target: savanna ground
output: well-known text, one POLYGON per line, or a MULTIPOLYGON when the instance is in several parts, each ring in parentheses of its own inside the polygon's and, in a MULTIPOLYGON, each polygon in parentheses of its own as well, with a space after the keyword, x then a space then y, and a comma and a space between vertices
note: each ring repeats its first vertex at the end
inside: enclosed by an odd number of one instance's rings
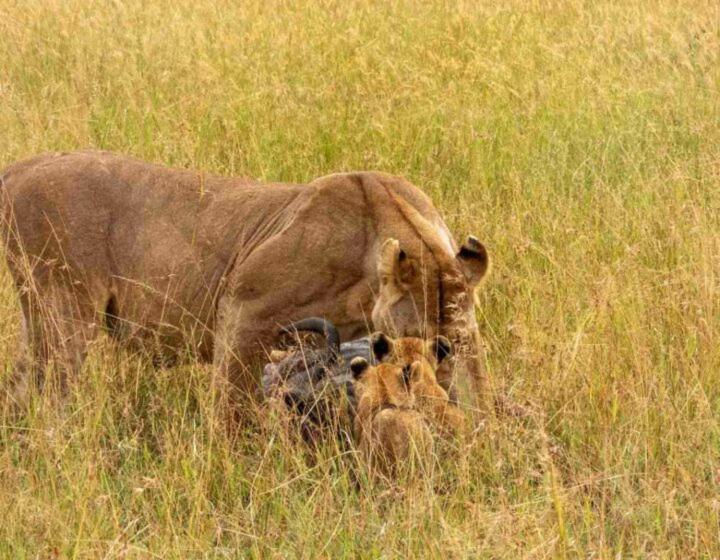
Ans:
MULTIPOLYGON (((125 152, 155 161, 271 180, 304 181, 333 171, 374 168, 404 175, 430 193, 458 237, 473 232, 488 245, 495 269, 479 295, 478 317, 487 348, 487 366, 493 389, 531 407, 531 418, 488 420, 452 461, 407 492, 361 486, 348 473, 347 458, 329 444, 313 457, 268 428, 228 441, 212 402, 207 367, 158 371, 100 341, 63 407, 40 398, 25 418, 0 421, 0 555, 10 558, 59 557, 489 557, 719 557, 720 545, 720 8, 716 1, 400 2, 108 2, 0 0, 0 166, 41 151, 96 147, 125 152)), ((0 355, 7 373, 16 344, 18 307, 4 268, 0 291, 0 355)))

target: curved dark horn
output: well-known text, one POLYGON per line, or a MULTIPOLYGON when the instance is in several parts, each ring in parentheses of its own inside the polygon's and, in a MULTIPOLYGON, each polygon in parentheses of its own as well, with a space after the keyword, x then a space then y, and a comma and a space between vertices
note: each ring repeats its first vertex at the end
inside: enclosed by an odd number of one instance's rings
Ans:
POLYGON ((284 327, 282 327, 279 334, 293 334, 298 331, 304 331, 317 333, 323 335, 326 340, 328 349, 336 358, 339 354, 340 350, 340 337, 337 329, 332 322, 322 318, 316 317, 310 317, 292 323, 284 327))

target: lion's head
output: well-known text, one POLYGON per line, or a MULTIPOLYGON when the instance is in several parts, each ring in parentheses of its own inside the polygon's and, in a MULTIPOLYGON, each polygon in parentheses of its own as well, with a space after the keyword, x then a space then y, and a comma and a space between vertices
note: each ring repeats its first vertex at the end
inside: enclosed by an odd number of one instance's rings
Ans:
POLYGON ((380 250, 377 265, 379 288, 372 312, 372 321, 376 329, 406 336, 417 336, 428 337, 444 333, 455 322, 457 317, 469 313, 473 305, 473 293, 489 269, 489 258, 484 245, 471 235, 455 255, 449 252, 451 247, 437 246, 424 251, 421 247, 411 253, 409 248, 403 248, 398 240, 392 238, 385 241, 380 250))

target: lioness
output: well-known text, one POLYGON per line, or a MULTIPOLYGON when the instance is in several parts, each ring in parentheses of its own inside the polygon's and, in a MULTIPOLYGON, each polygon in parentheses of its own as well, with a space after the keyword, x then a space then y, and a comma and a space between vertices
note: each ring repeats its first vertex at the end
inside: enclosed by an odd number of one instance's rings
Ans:
MULTIPOLYGON (((221 177, 198 171, 173 169, 104 151, 44 154, 10 166, 0 174, 5 252, 22 307, 25 356, 15 371, 15 397, 22 398, 32 372, 40 383, 48 359, 55 357, 62 373, 80 367, 88 345, 103 324, 115 338, 150 351, 165 364, 186 356, 213 362, 239 394, 253 392, 258 382, 248 365, 276 338, 278 326, 308 316, 323 316, 336 323, 344 340, 360 336, 370 320, 374 328, 404 335, 445 335, 461 350, 460 370, 469 374, 479 392, 485 388, 480 366, 478 330, 473 310, 473 291, 490 264, 485 248, 473 237, 459 249, 427 196, 402 178, 372 171, 325 176, 306 184, 260 184, 246 179, 221 177)), ((452 366, 438 373, 440 384, 449 389, 454 379, 452 366)))

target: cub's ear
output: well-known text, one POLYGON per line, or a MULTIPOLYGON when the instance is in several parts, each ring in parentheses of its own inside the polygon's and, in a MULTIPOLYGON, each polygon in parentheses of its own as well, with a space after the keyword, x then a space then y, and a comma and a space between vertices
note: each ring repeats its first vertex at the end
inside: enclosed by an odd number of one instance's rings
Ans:
POLYGON ((438 364, 442 362, 446 358, 452 354, 452 346, 450 342, 446 337, 442 336, 437 336, 435 340, 431 341, 429 345, 429 348, 431 355, 435 356, 438 364))
POLYGON ((370 341, 372 352, 378 363, 382 361, 384 357, 391 353, 393 348, 393 340, 383 333, 381 332, 376 332, 371 337, 370 341))
POLYGON ((350 368, 353 374, 353 378, 357 379, 370 367, 368 361, 361 357, 354 357, 350 363, 350 368))
POLYGON ((469 236, 460 249, 456 257, 460 264, 464 275, 471 286, 477 285, 487 272, 490 264, 489 257, 486 249, 482 243, 474 236, 469 236))
POLYGON ((382 287, 393 285, 399 289, 406 289, 417 277, 419 273, 419 267, 416 260, 408 256, 406 252, 401 248, 398 240, 390 238, 383 243, 378 264, 378 273, 382 287))

